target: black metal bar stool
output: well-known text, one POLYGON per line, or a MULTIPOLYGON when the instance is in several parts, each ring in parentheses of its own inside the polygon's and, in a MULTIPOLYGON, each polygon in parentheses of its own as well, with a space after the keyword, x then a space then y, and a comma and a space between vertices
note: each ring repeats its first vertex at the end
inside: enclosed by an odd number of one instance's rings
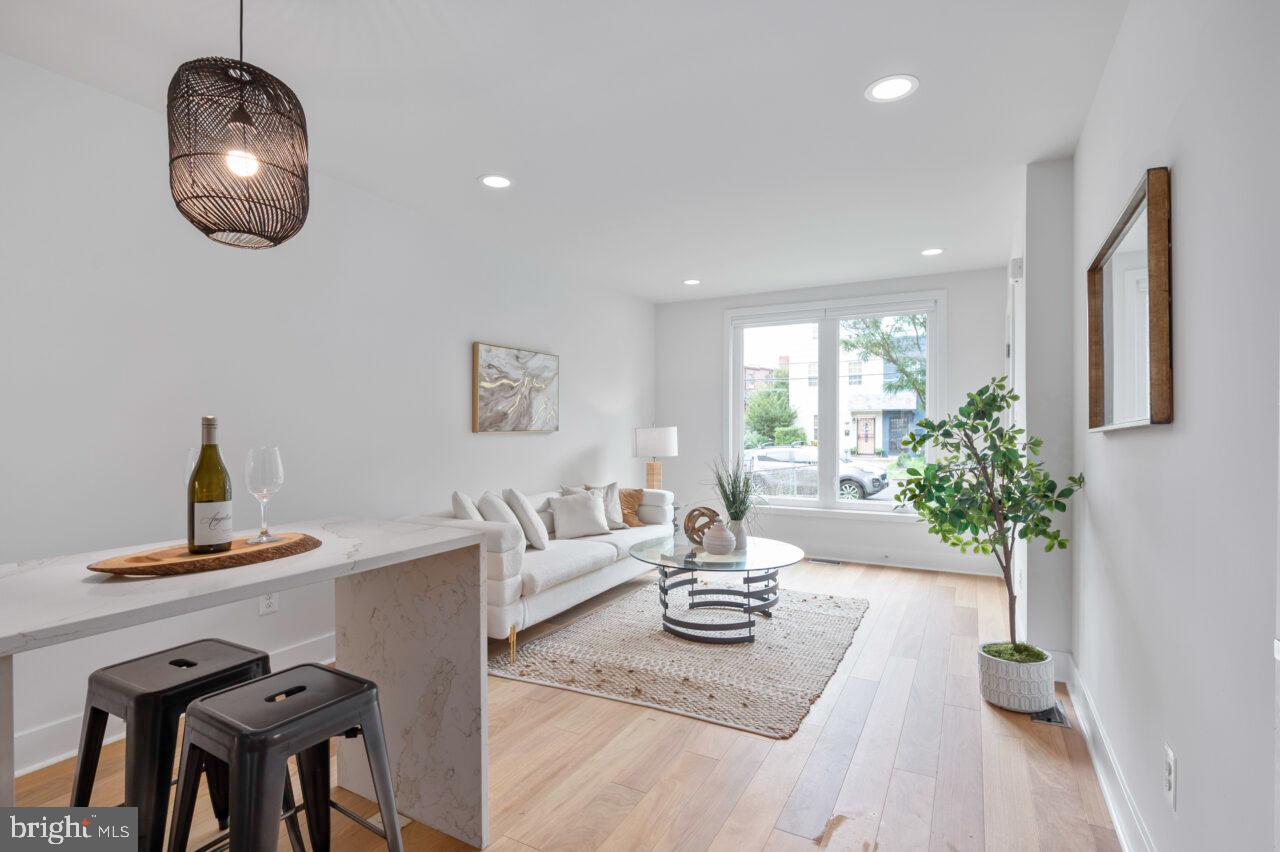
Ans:
MULTIPOLYGON (((217 639, 204 639, 100 669, 90 676, 80 745, 70 806, 88 807, 109 714, 125 719, 126 729, 125 805, 138 807, 139 851, 154 852, 162 850, 165 837, 170 787, 180 719, 192 699, 263 676, 269 672, 269 658, 265 652, 217 639)), ((220 825, 225 828, 228 812, 227 777, 215 767, 207 774, 210 797, 220 825)), ((301 837, 294 815, 291 832, 301 837)), ((276 803, 285 802, 285 790, 276 803)), ((292 810, 291 794, 286 804, 292 810)))
POLYGON ((363 735, 384 831, 357 817, 364 826, 385 838, 390 852, 404 852, 375 683, 368 680, 318 665, 305 664, 197 699, 187 709, 177 795, 170 833, 169 852, 186 852, 201 771, 212 763, 230 767, 230 852, 264 852, 275 848, 279 828, 273 804, 281 801, 282 789, 288 786, 287 759, 297 754, 311 846, 314 852, 330 850, 330 804, 329 762, 331 737, 363 735))

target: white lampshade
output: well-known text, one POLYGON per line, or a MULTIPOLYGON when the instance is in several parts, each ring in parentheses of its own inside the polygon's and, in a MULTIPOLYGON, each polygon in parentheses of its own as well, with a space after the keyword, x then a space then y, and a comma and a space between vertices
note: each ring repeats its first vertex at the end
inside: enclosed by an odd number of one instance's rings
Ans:
POLYGON ((678 455, 677 428, 673 427, 648 427, 635 429, 635 454, 639 457, 673 457, 678 455))

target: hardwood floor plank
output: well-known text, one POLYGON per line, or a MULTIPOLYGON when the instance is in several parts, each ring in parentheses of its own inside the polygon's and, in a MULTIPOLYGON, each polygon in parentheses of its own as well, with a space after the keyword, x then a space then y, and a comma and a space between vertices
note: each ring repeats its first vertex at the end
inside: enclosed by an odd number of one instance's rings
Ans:
POLYGON ((1062 731, 1069 761, 1077 783, 1085 816, 1090 824, 1111 831, 1113 826, 1085 741, 1081 733, 1076 712, 1064 685, 1060 683, 1057 687, 1058 698, 1062 703, 1071 727, 1062 731))
POLYGON ((824 834, 879 685, 877 682, 850 678, 842 691, 839 702, 823 729, 775 825, 779 829, 798 836, 816 839, 824 834))
POLYGON ((706 782, 686 797, 680 810, 670 821, 667 829, 653 849, 663 852, 702 852, 707 849, 769 752, 772 742, 764 738, 751 736, 736 741, 707 778, 706 782))
POLYGON ((1040 827, 1041 848, 1047 850, 1080 850, 1086 852, 1095 848, 1092 827, 1086 818, 1078 784, 1071 766, 1061 728, 1035 722, 1025 715, 1016 720, 1022 730, 1035 820, 1040 827))
POLYGON ((668 827, 670 822, 692 795, 703 786, 718 764, 716 760, 690 752, 681 752, 653 786, 628 813, 597 848, 611 852, 628 852, 653 849, 668 827))
MULTIPOLYGON (((540 784, 520 809, 520 816, 511 815, 511 821, 503 826, 504 834, 536 848, 543 848, 568 824, 580 821, 600 787, 599 779, 607 775, 613 767, 629 765, 654 740, 664 738, 675 726, 672 721, 676 717, 656 711, 634 712, 641 709, 621 702, 607 702, 622 719, 631 718, 619 727, 617 721, 602 719, 596 724, 616 731, 603 745, 586 753, 579 762, 540 784)), ((498 816, 506 818, 506 811, 498 816)))
POLYGON ((592 852, 603 842, 638 803, 645 793, 616 784, 608 784, 598 789, 584 808, 570 820, 564 822, 548 841, 536 848, 546 852, 592 852))
POLYGON ((875 848, 881 852, 888 852, 926 849, 929 845, 935 792, 935 779, 902 770, 892 770, 883 813, 875 840, 875 848))
POLYGON ((939 755, 950 648, 954 587, 938 583, 933 586, 925 631, 894 768, 936 778, 939 755))
POLYGON ((639 754, 628 764, 615 766, 609 777, 609 781, 643 792, 648 792, 670 765, 677 755, 686 749, 684 747, 699 722, 686 717, 663 713, 664 725, 662 734, 653 738, 639 754))
MULTIPOLYGON (((953 632, 950 641, 948 660, 948 673, 953 675, 966 676, 974 676, 977 669, 977 654, 978 642, 976 634, 957 634, 953 632)), ((955 608, 957 612, 961 609, 955 608)))
POLYGON ((984 578, 973 575, 957 575, 956 587, 955 606, 965 608, 977 607, 977 592, 980 584, 984 578))
POLYGON ((921 577, 908 591, 907 613, 902 620, 890 652, 891 656, 909 659, 918 659, 928 618, 929 601, 937 575, 933 572, 921 572, 921 577))
POLYGON ((762 849, 768 841, 774 826, 821 732, 821 726, 805 724, 791 738, 774 742, 765 759, 730 813, 709 847, 714 852, 750 852, 762 849))
POLYGON ((943 711, 943 720, 930 848, 936 852, 965 852, 969 850, 982 850, 984 846, 982 730, 980 712, 945 704, 943 711))
POLYGON ((486 852, 537 852, 537 851, 511 838, 505 836, 501 836, 486 848, 486 852))
POLYGON ((971 606, 962 606, 956 604, 953 615, 953 635, 978 637, 978 610, 976 604, 976 590, 975 592, 975 604, 971 606))
POLYGON ((1112 828, 1108 828, 1094 825, 1093 830, 1096 849, 1100 852, 1122 852, 1122 847, 1115 832, 1112 828))
POLYGON ((987 732, 982 737, 983 802, 985 845, 988 850, 1026 850, 1030 852, 1039 849, 1039 837, 1030 790, 1030 778, 1021 739, 997 735, 987 732))
POLYGON ((979 677, 973 676, 962 676, 948 673, 944 700, 946 704, 958 706, 981 712, 984 702, 981 697, 979 677))
POLYGON ((905 572, 885 598, 881 612, 866 636, 866 643, 859 654, 857 662, 851 672, 851 677, 878 681, 886 664, 902 623, 906 615, 912 592, 925 579, 912 572, 905 572))
MULTIPOLYGON (((560 800, 552 798, 577 767, 610 746, 619 733, 643 713, 644 708, 620 702, 611 702, 617 709, 615 713, 601 719, 597 725, 583 735, 548 725, 543 737, 553 744, 525 765, 511 769, 502 777, 490 804, 491 831, 507 835, 517 826, 527 827, 529 814, 536 812, 543 804, 560 800)), ((494 773, 491 765, 491 789, 494 789, 494 773)), ((518 840, 529 842, 518 834, 511 834, 518 840)))
POLYGON ((860 848, 873 846, 879 829, 915 671, 916 661, 891 657, 886 667, 857 746, 833 808, 833 818, 828 829, 826 844, 836 848, 860 848))
POLYGON ((685 750, 718 760, 723 758, 736 741, 749 734, 733 729, 693 719, 695 726, 685 745, 685 750))
POLYGON ((774 830, 764 848, 763 852, 810 852, 819 848, 813 840, 798 837, 780 830, 774 830))

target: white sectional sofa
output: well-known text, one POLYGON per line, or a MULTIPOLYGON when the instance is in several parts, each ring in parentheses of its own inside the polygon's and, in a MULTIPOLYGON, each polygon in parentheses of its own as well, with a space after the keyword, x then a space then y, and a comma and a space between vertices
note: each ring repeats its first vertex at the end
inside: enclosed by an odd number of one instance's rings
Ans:
POLYGON ((629 557, 629 548, 637 542, 671 534, 674 502, 672 491, 645 490, 637 514, 646 525, 610 531, 605 534, 562 540, 555 538, 554 520, 549 509, 548 498, 560 496, 560 491, 527 494, 529 499, 553 537, 545 551, 525 547, 521 527, 503 522, 462 520, 454 518, 452 510, 410 517, 404 520, 436 526, 452 526, 483 531, 487 556, 487 634, 493 638, 514 638, 516 632, 544 620, 621 583, 636 577, 653 567, 629 557))

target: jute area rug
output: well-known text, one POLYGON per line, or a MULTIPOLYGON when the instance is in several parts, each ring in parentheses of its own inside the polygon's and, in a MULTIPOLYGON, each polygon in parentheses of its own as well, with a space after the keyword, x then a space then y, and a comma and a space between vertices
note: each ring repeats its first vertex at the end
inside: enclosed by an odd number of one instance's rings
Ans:
MULTIPOLYGON (((632 593, 555 632, 520 645, 514 664, 506 653, 490 655, 489 672, 497 676, 543 684, 660 709, 783 740, 796 731, 840 663, 869 605, 865 600, 783 590, 773 618, 758 618, 753 644, 715 645, 688 641, 664 632, 656 584, 632 593)), ((699 609, 697 619, 741 620, 740 612, 699 609)))

